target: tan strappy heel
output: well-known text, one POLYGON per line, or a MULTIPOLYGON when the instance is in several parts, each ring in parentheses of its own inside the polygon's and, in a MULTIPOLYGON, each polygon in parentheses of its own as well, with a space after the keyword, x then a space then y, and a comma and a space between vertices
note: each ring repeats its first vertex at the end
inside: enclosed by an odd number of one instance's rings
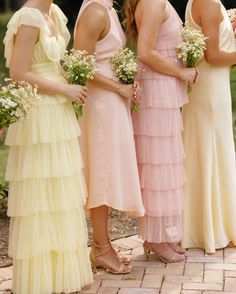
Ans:
POLYGON ((112 268, 104 261, 99 261, 96 259, 100 256, 101 256, 111 250, 114 250, 109 242, 107 245, 101 246, 94 242, 93 242, 91 246, 90 258, 92 267, 93 273, 97 273, 97 268, 99 267, 104 269, 108 272, 112 274, 117 275, 127 274, 131 273, 132 268, 129 266, 121 262, 120 263, 119 269, 117 271, 112 268), (100 251, 97 253, 95 253, 96 248, 97 249, 100 251))
POLYGON ((118 254, 114 248, 113 248, 110 240, 109 243, 111 247, 111 248, 115 253, 117 255, 120 262, 126 264, 124 265, 129 265, 131 261, 129 260, 131 259, 122 256, 118 254))
POLYGON ((186 251, 186 250, 179 245, 175 243, 167 243, 169 247, 170 246, 172 250, 181 255, 185 255, 186 251))
POLYGON ((158 252, 152 248, 151 244, 149 242, 145 241, 143 244, 144 254, 146 256, 146 260, 148 260, 150 256, 151 252, 152 252, 158 255, 158 257, 162 262, 167 263, 171 263, 180 262, 185 260, 185 257, 182 255, 177 253, 173 250, 170 247, 166 249, 159 252, 158 252), (172 255, 170 259, 168 259, 164 258, 163 254, 168 252, 172 255), (176 257, 179 257, 177 260, 176 257))

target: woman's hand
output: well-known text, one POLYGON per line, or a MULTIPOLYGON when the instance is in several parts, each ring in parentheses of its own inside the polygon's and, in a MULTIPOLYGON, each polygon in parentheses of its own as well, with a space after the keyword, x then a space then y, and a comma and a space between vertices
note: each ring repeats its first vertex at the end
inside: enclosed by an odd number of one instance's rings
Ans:
POLYGON ((139 99, 139 91, 140 91, 139 87, 137 83, 133 83, 135 84, 128 84, 130 85, 124 84, 119 84, 118 93, 118 94, 124 98, 133 100, 134 101, 138 101, 139 99))
POLYGON ((131 99, 132 101, 134 94, 134 85, 132 84, 128 85, 124 84, 120 84, 118 90, 118 94, 124 98, 129 99, 131 99))
POLYGON ((76 100, 76 101, 80 102, 81 105, 85 105, 86 99, 88 96, 88 92, 87 87, 73 84, 65 84, 64 91, 64 95, 72 99, 72 100, 76 100))
POLYGON ((195 84, 197 81, 199 76, 199 72, 197 68, 181 68, 180 71, 179 78, 182 80, 187 82, 191 84, 195 84))
POLYGON ((133 98, 132 100, 135 102, 139 102, 140 95, 142 90, 139 83, 137 82, 135 82, 133 86, 134 87, 133 98))

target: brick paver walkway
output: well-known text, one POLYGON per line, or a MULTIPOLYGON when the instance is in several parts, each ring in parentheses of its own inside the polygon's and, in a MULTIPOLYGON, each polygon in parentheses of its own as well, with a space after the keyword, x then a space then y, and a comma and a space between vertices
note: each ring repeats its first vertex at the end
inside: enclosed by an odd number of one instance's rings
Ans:
MULTIPOLYGON (((128 275, 119 276, 108 274, 101 270, 95 277, 95 281, 93 285, 83 290, 80 294, 155 294, 159 293, 164 294, 209 294, 236 293, 236 248, 228 248, 224 250, 220 250, 214 255, 206 256, 202 250, 194 249, 188 250, 186 255, 187 257, 185 262, 173 264, 165 264, 159 261, 155 255, 151 255, 148 263, 145 259, 142 248, 142 242, 135 236, 117 240, 113 242, 116 248, 120 250, 124 256, 128 256, 132 258, 133 272, 128 275)), ((10 293, 11 285, 11 268, 0 268, 0 294, 5 294, 10 293)), ((32 293, 22 293, 25 294, 34 294, 32 293)))

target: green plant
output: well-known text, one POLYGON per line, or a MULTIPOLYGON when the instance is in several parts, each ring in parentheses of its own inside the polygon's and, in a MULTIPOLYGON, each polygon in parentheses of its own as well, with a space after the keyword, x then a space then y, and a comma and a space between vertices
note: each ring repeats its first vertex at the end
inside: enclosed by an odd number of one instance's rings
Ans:
POLYGON ((7 206, 8 190, 8 184, 6 183, 0 183, 0 216, 5 215, 7 211, 7 206))
POLYGON ((6 32, 7 24, 12 14, 13 13, 1 13, 0 16, 0 41, 1 39, 0 46, 0 81, 5 78, 8 74, 8 71, 5 66, 4 49, 4 45, 2 42, 2 41, 4 38, 6 32))

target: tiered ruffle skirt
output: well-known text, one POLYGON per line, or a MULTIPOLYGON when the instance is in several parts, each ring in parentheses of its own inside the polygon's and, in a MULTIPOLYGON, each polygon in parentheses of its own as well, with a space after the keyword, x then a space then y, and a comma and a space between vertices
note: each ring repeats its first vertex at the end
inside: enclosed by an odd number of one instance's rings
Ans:
POLYGON ((137 155, 143 202, 146 213, 144 217, 139 218, 139 234, 142 239, 147 241, 156 243, 167 242, 175 242, 181 240, 182 236, 183 187, 185 180, 185 176, 183 164, 184 156, 184 151, 181 134, 183 128, 180 107, 187 102, 185 85, 173 78, 166 76, 152 78, 141 78, 140 83, 142 90, 140 102, 140 112, 133 115, 133 120, 137 155))
POLYGON ((87 247, 87 231, 83 205, 84 207, 86 192, 82 170, 83 166, 78 143, 78 137, 80 133, 79 127, 70 102, 65 97, 42 95, 42 102, 34 110, 27 121, 20 121, 10 126, 5 143, 10 146, 9 156, 6 174, 6 180, 10 182, 8 214, 11 218, 9 248, 9 255, 13 257, 13 292, 18 294, 31 294, 70 293, 78 291, 84 286, 93 282, 87 247))

